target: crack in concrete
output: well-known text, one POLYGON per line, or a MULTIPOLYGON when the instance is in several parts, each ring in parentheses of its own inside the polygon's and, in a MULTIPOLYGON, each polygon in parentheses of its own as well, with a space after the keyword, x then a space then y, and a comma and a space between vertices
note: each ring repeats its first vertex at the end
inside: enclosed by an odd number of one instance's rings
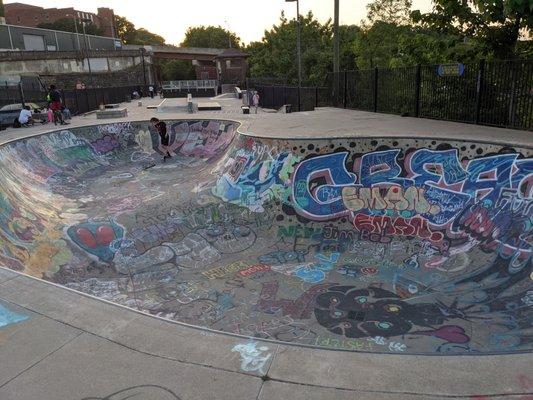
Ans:
MULTIPOLYGON (((49 357, 59 351, 82 335, 84 332, 80 330, 80 332, 57 348, 45 355, 37 361, 32 364, 7 381, 0 385, 0 390, 6 386, 13 381, 49 357)), ((46 318, 48 317, 42 315, 46 318)), ((10 303, 13 304, 15 303, 10 303)))

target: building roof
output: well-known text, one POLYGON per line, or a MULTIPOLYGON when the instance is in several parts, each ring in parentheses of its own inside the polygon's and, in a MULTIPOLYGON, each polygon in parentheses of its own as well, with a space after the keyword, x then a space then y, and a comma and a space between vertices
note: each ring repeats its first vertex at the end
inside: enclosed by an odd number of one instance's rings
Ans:
POLYGON ((220 58, 231 58, 236 57, 240 58, 249 56, 248 55, 248 54, 238 49, 232 48, 227 48, 222 51, 217 57, 220 58))

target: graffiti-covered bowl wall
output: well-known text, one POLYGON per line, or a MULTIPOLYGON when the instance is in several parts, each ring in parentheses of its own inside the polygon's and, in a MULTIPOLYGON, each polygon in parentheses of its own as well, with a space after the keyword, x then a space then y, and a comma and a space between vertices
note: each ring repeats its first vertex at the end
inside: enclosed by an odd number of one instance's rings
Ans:
POLYGON ((235 121, 166 121, 167 136, 145 122, 117 124, 71 129, 0 146, 0 263, 7 267, 165 318, 233 334, 340 350, 419 354, 467 354, 525 352, 533 349, 530 333, 533 299, 531 256, 533 216, 532 195, 533 171, 532 149, 493 144, 431 139, 393 138, 290 140, 258 138, 239 133, 235 121))

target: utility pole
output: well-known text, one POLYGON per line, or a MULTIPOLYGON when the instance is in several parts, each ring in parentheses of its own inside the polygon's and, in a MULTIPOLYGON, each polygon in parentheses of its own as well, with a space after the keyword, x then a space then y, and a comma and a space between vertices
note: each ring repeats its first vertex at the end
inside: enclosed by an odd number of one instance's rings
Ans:
POLYGON ((75 31, 77 42, 78 47, 78 51, 82 52, 81 51, 81 48, 79 35, 78 28, 78 19, 76 18, 74 19, 75 27, 75 31))
MULTIPOLYGON (((334 0, 334 41, 333 62, 334 84, 335 97, 337 104, 340 100, 340 46, 339 23, 339 15, 340 11, 339 0, 334 0)), ((343 89, 346 90, 346 88, 343 89)))
POLYGON ((334 59, 333 61, 334 73, 340 73, 340 46, 339 23, 339 15, 340 11, 339 0, 334 0, 334 59))
POLYGON ((87 22, 91 22, 91 20, 87 19, 83 19, 81 20, 82 24, 84 38, 85 52, 88 64, 89 72, 91 80, 91 83, 94 89, 95 86, 94 77, 92 71, 91 63, 90 58, 88 45, 88 41, 86 32, 85 25, 87 22))
POLYGON ((0 25, 2 25, 6 24, 5 15, 5 11, 3 1, 4 0, 0 0, 0 25))
POLYGON ((297 53, 298 75, 298 111, 300 111, 301 101, 302 74, 301 53, 301 24, 300 13, 299 0, 284 0, 287 2, 296 2, 297 6, 297 53))

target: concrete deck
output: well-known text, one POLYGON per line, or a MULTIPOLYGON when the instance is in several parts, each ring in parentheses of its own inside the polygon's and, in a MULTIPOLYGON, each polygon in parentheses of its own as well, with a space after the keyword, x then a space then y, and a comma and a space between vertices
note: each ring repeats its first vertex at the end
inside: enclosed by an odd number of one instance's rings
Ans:
MULTIPOLYGON (((468 356, 420 356, 389 354, 384 355, 327 350, 257 341, 228 334, 217 333, 159 319, 43 281, 0 268, 0 400, 108 399, 113 400, 131 398, 160 400, 167 399, 290 399, 297 400, 342 399, 383 399, 387 400, 468 398, 473 399, 533 399, 533 359, 531 354, 468 356), (2 317, 21 320, 2 327, 2 317)), ((193 115, 182 113, 165 113, 164 118, 214 118, 233 119, 243 122, 242 130, 259 136, 290 138, 323 137, 330 132, 332 137, 399 136, 424 137, 442 137, 533 146, 533 134, 527 132, 335 109, 321 109, 313 113, 241 115, 239 100, 218 99, 223 111, 206 111, 193 115)), ((135 103, 128 104, 129 118, 113 119, 108 122, 143 120, 160 115, 145 106, 160 103, 159 99, 143 99, 142 109, 135 103)), ((0 132, 0 143, 59 129, 49 124, 25 129, 11 129, 0 132)), ((92 115, 73 118, 72 127, 104 123, 92 115)))
MULTIPOLYGON (((142 98, 143 106, 138 108, 137 102, 123 103, 121 107, 128 107, 128 117, 109 119, 110 123, 129 121, 148 120, 152 117, 167 119, 215 118, 236 120, 242 123, 241 132, 261 137, 296 139, 356 137, 406 137, 437 138, 509 144, 528 146, 533 145, 533 132, 426 119, 333 108, 319 108, 313 112, 281 114, 259 110, 259 114, 243 115, 241 109, 242 101, 232 98, 217 98, 216 100, 223 108, 219 111, 203 111, 190 115, 186 111, 157 113, 155 109, 146 108, 159 105, 162 100, 158 98, 142 98)), ((10 128, 5 131, 0 131, 0 143, 14 139, 38 134, 59 129, 52 124, 39 125, 33 127, 16 129, 10 128)), ((105 120, 97 120, 95 112, 84 116, 75 117, 71 122, 71 127, 84 126, 105 123, 105 120)))

